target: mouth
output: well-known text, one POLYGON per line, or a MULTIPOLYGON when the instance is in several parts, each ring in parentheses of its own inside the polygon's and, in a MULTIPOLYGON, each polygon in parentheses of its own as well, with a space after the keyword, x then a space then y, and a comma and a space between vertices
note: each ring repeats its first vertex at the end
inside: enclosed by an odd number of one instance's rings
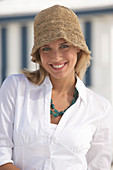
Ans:
POLYGON ((61 70, 67 63, 62 63, 64 64, 50 64, 53 69, 57 70, 61 70))

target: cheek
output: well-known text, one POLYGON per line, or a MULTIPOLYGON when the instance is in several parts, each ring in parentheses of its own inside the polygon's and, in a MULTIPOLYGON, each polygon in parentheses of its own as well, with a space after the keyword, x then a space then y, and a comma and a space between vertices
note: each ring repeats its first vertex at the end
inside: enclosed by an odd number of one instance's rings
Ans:
POLYGON ((45 62, 44 61, 44 57, 40 55, 41 63, 45 62))
POLYGON ((69 57, 71 61, 76 62, 77 60, 77 50, 78 49, 74 48, 70 50, 68 54, 68 58, 69 57))
POLYGON ((74 63, 73 64, 77 62, 77 54, 73 53, 71 56, 70 60, 74 63))
POLYGON ((76 66, 77 62, 77 55, 73 55, 71 58, 71 66, 74 67, 76 66))
POLYGON ((40 55, 40 57, 42 65, 46 63, 47 61, 47 57, 43 55, 40 55))

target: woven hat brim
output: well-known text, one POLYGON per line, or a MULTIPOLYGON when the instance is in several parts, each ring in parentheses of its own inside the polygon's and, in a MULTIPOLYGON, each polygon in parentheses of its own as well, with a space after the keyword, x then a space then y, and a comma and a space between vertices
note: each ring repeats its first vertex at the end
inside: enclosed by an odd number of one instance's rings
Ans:
POLYGON ((84 39, 82 32, 81 33, 79 28, 77 28, 76 22, 75 24, 71 24, 71 22, 65 22, 61 20, 56 20, 58 21, 51 21, 43 24, 43 23, 36 27, 35 30, 36 33, 34 37, 34 45, 31 54, 31 56, 35 56, 36 51, 41 47, 49 43, 61 38, 65 39, 68 43, 69 42, 80 49, 84 51, 88 54, 90 55, 91 53, 88 48, 84 39))

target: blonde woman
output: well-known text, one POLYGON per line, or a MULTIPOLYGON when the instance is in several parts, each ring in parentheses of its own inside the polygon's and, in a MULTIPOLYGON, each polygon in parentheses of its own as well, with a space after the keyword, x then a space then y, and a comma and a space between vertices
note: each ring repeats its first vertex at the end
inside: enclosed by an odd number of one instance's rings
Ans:
POLYGON ((90 56, 90 52, 83 37, 77 16, 69 9, 59 5, 55 5, 40 12, 34 19, 34 44, 31 55, 32 55, 32 61, 39 64, 39 70, 32 72, 23 69, 23 74, 12 75, 7 78, 3 84, 0 93, 0 170, 110 170, 111 162, 111 145, 112 141, 111 136, 112 109, 110 103, 103 97, 93 92, 87 88, 85 86, 81 80, 85 73, 87 68, 90 64, 91 57, 90 56))

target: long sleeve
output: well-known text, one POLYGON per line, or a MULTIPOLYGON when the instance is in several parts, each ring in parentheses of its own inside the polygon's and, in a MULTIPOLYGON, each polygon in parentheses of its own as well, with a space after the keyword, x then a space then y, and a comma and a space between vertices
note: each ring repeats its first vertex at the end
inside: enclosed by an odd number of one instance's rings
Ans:
POLYGON ((111 162, 113 150, 113 125, 112 127, 113 121, 113 112, 112 108, 110 104, 108 104, 108 106, 106 108, 106 112, 99 124, 99 125, 94 135, 91 143, 91 147, 86 156, 87 160, 88 168, 88 170, 110 170, 111 168, 111 162))
POLYGON ((13 163, 12 157, 13 139, 13 125, 14 121, 15 103, 15 96, 16 92, 15 83, 16 83, 10 75, 4 82, 1 88, 0 93, 0 165, 2 165, 9 162, 13 163))

